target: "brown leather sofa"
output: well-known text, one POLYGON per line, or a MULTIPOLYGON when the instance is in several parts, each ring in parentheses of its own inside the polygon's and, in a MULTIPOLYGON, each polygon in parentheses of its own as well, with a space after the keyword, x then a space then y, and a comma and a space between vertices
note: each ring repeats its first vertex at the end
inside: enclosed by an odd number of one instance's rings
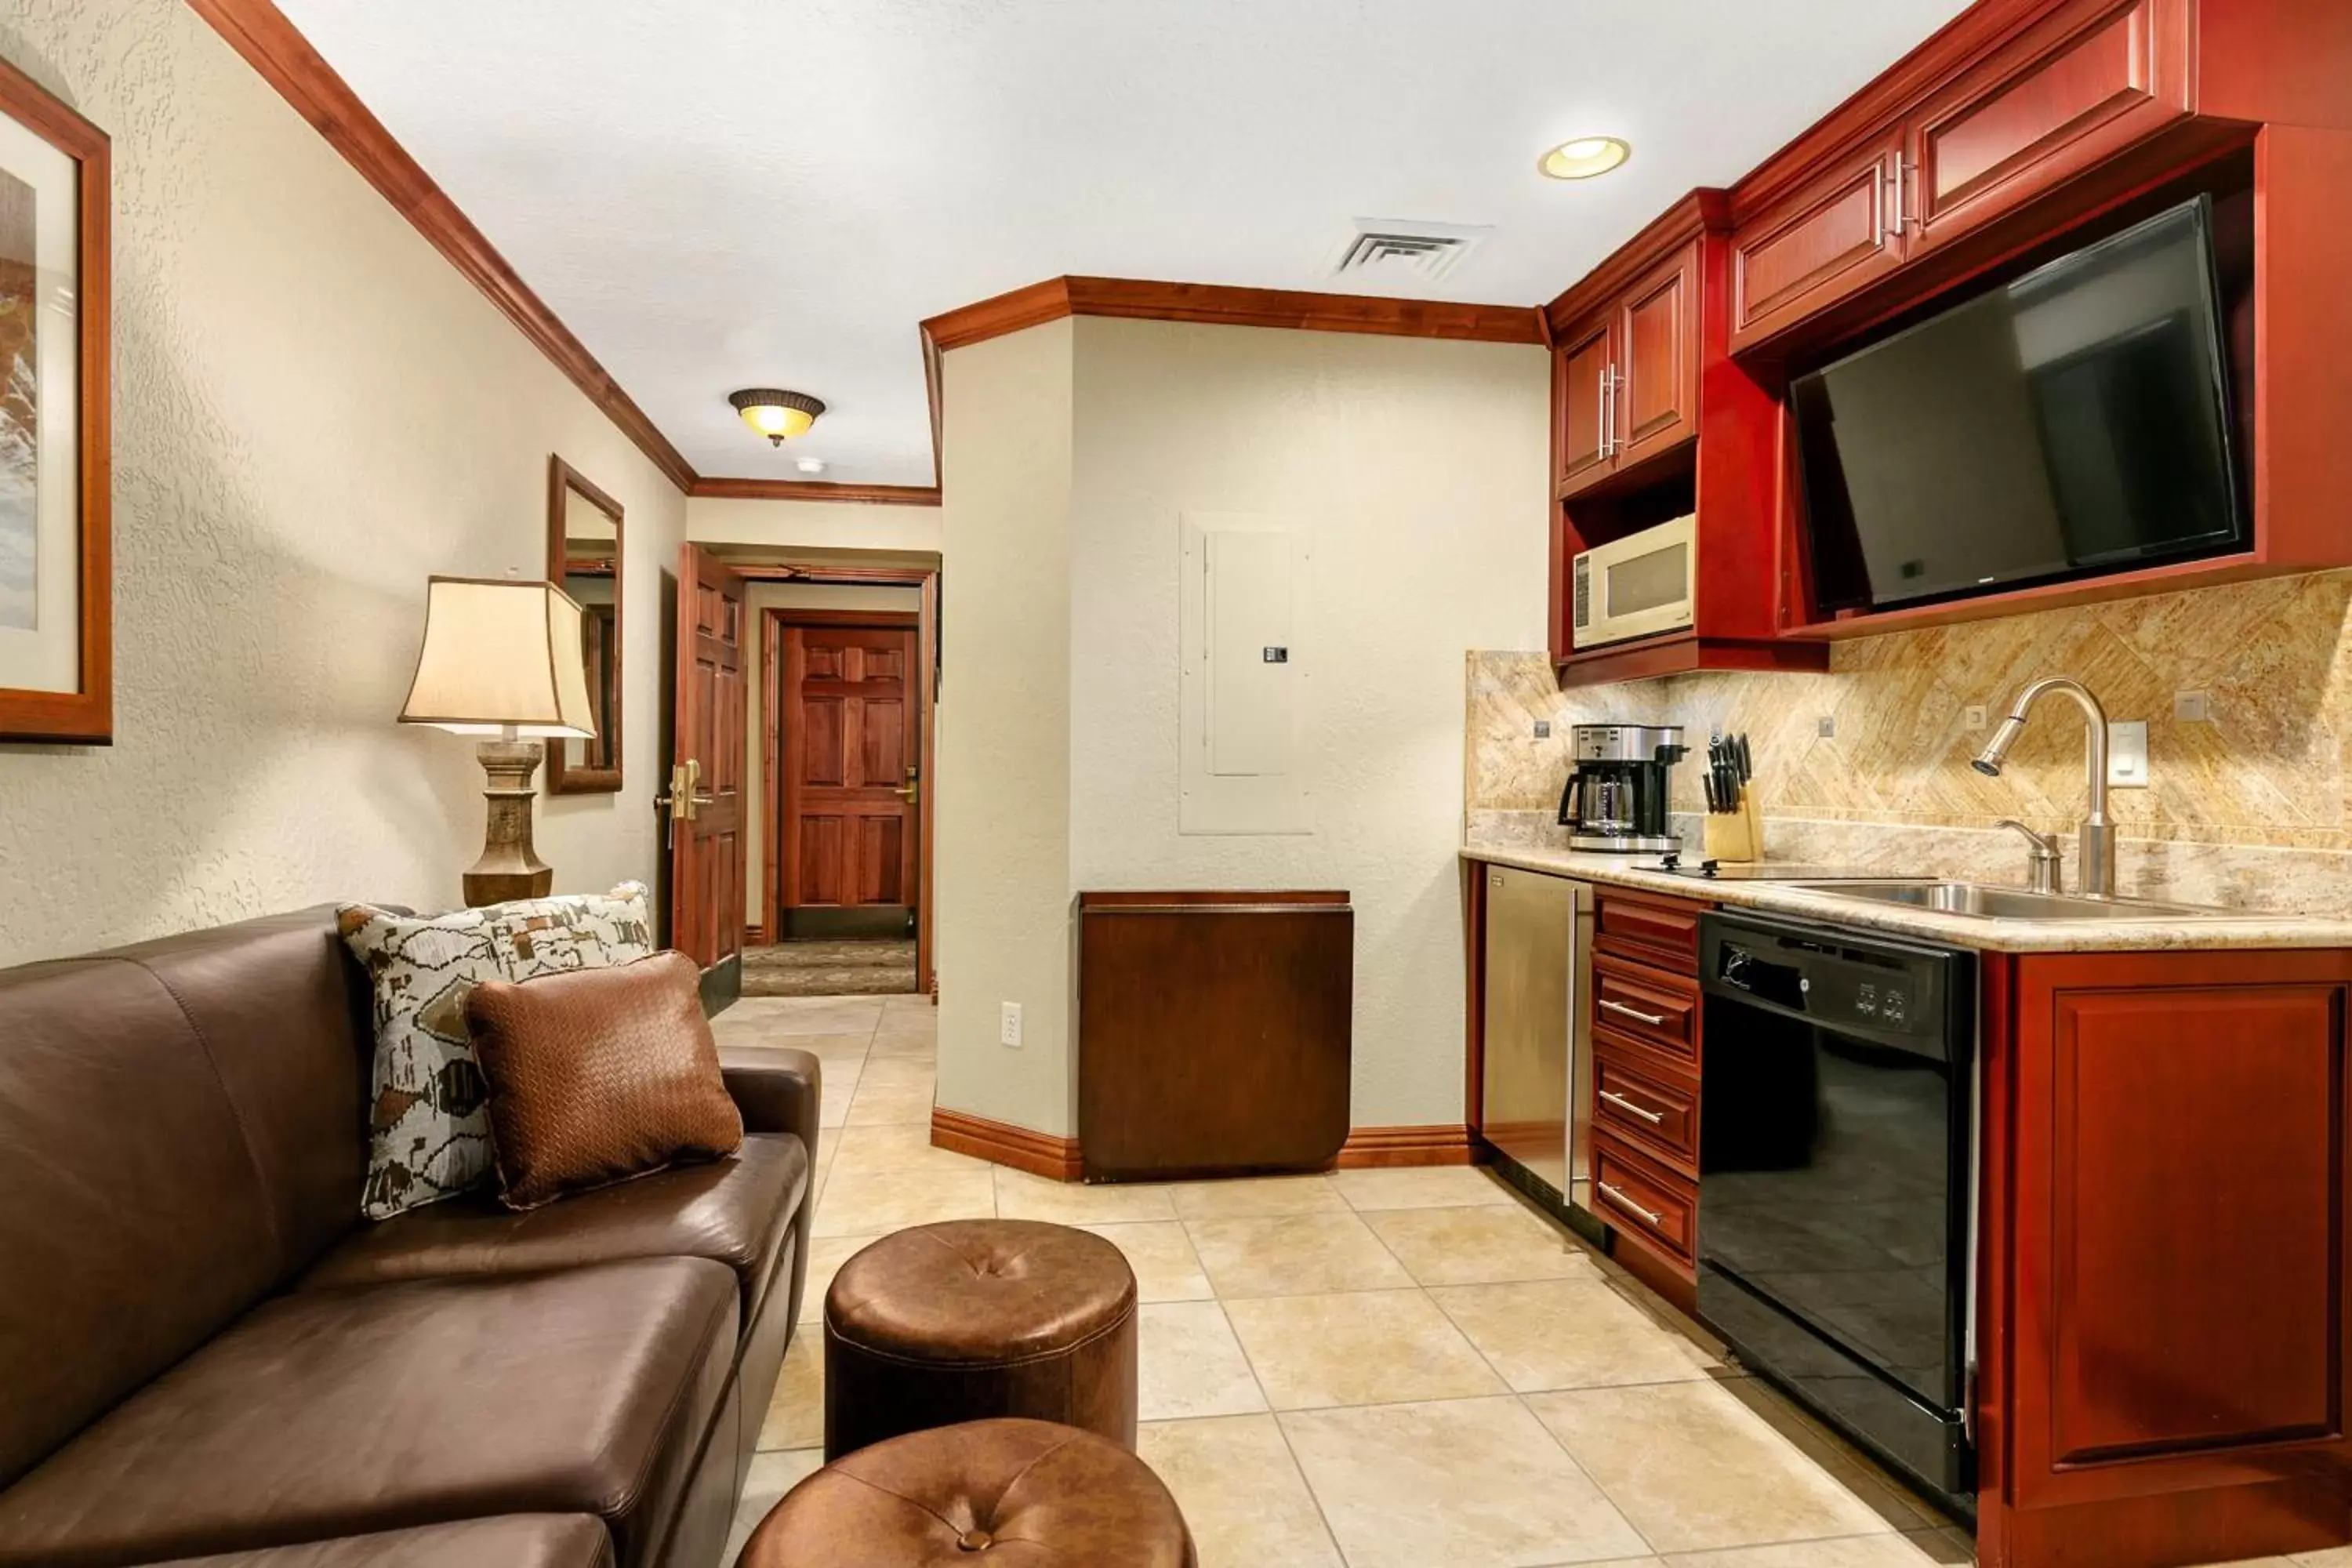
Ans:
POLYGON ((816 1058, 794 1050, 727 1053, 726 1073, 748 1131, 739 1157, 659 1173, 518 1215, 485 1198, 452 1200, 371 1226, 359 1220, 370 1051, 364 983, 320 909, 0 973, 0 1568, 158 1563, 194 1559, 270 1568, 495 1563, 540 1568, 712 1568, 721 1551, 803 1294, 820 1083, 816 1058))

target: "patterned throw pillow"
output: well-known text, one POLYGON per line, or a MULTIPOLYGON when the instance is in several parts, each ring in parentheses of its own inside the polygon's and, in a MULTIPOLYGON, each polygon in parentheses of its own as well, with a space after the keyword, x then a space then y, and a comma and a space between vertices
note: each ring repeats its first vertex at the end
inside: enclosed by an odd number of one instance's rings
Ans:
POLYGON ((520 981, 549 973, 611 966, 646 957, 655 950, 644 884, 630 881, 604 894, 517 900, 428 919, 401 916, 362 904, 341 909, 338 928, 372 978, 375 1049, 370 1114, 371 1160, 362 1205, 365 1217, 377 1221, 464 1192, 490 1173, 491 1157, 484 1082, 466 1023, 465 999, 474 984, 487 979, 520 981))

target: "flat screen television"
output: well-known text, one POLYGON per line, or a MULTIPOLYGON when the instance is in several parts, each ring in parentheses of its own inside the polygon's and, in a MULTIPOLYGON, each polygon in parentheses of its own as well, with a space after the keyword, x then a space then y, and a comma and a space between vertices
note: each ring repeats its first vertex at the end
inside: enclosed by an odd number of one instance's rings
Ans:
POLYGON ((2210 198, 2200 196, 1942 312, 1791 383, 1804 518, 1817 605, 1823 610, 1885 608, 2248 548, 2248 531, 2235 477, 2210 198))

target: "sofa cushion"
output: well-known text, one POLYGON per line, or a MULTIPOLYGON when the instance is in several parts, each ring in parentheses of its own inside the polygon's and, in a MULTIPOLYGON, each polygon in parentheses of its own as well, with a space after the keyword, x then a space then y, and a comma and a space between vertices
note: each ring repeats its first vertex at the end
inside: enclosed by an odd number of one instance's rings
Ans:
POLYGON ((523 980, 535 975, 631 962, 653 952, 644 885, 629 882, 604 895, 518 900, 423 920, 366 906, 347 906, 340 921, 344 938, 371 977, 375 1047, 371 1089, 369 1164, 361 1210, 370 1219, 379 1219, 468 1190, 489 1173, 490 1154, 482 1082, 463 1013, 471 985, 484 979, 523 980))
POLYGON ((601 1521, 586 1515, 514 1515, 347 1537, 298 1545, 250 1550, 157 1564, 152 1568, 612 1568, 611 1540, 601 1521))
POLYGON ((302 1279, 303 1289, 345 1287, 411 1279, 511 1274, 635 1258, 694 1257, 726 1264, 739 1278, 743 1321, 751 1322, 776 1270, 781 1241, 809 1193, 808 1157, 799 1139, 789 1134, 751 1134, 735 1156, 716 1163, 676 1168, 527 1211, 509 1211, 487 1192, 470 1194, 357 1230, 302 1279))
POLYGON ((735 1276, 709 1259, 668 1258, 604 1264, 516 1278, 444 1279, 296 1293, 268 1301, 100 1419, 0 1497, 0 1563, 60 1567, 139 1563, 513 1512, 581 1512, 604 1518, 623 1568, 651 1561, 728 1385, 738 1331, 735 1276))
POLYGON ((136 964, 101 956, 0 972, 0 1487, 5 1487, 92 1420, 238 1318, 276 1286, 280 1257, 267 1194, 222 1080, 179 1004, 151 973, 136 964))
POLYGON ((524 983, 483 980, 467 994, 466 1019, 488 1090, 490 1131, 501 1201, 515 1210, 537 1207, 571 1193, 593 1190, 681 1163, 705 1162, 734 1153, 744 1135, 742 1119, 729 1094, 699 992, 699 968, 687 954, 669 951, 629 964, 542 975, 524 983))

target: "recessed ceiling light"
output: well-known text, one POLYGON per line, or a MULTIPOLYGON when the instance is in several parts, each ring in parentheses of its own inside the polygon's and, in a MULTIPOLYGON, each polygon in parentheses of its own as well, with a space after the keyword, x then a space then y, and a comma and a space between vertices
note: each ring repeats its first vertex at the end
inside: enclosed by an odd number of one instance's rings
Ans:
POLYGON ((1558 180, 1579 180, 1591 178, 1609 172, 1624 163, 1630 156, 1630 144, 1620 138, 1606 136, 1590 136, 1569 141, 1545 153, 1538 162, 1540 174, 1558 180))
POLYGON ((740 390, 729 395, 730 403, 751 428, 779 447, 785 439, 803 434, 826 409, 823 401, 808 395, 788 390, 754 388, 740 390))
POLYGON ((824 460, 813 458, 803 458, 796 461, 795 467, 802 474, 817 475, 824 472, 828 465, 824 460))

